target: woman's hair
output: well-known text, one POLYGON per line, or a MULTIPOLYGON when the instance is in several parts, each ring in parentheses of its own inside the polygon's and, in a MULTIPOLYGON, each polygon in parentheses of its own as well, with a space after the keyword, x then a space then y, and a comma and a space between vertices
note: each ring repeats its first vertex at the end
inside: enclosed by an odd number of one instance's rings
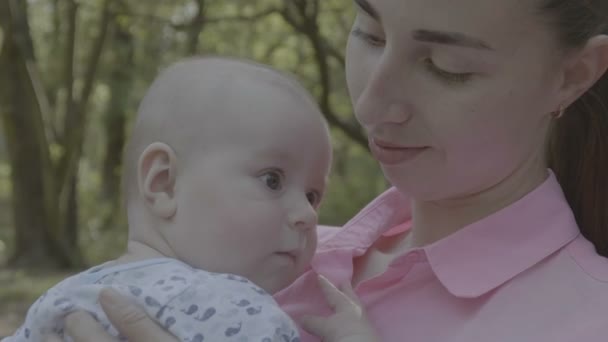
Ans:
MULTIPOLYGON (((608 72, 596 84, 566 110, 565 114, 553 124, 550 134, 547 155, 550 168, 554 171, 570 205, 582 234, 593 243, 598 253, 608 257, 608 72)), ((574 49, 583 47, 589 39, 599 34, 608 33, 608 0, 542 0, 542 12, 556 28, 559 40, 565 49, 574 49)))

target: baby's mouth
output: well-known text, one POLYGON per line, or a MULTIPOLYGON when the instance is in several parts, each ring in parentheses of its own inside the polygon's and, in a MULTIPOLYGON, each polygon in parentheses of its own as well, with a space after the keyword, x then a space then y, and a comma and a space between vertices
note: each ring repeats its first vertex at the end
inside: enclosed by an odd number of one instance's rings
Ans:
POLYGON ((290 260, 294 265, 298 259, 298 253, 294 251, 284 251, 282 252, 276 252, 275 254, 282 258, 283 258, 290 260))

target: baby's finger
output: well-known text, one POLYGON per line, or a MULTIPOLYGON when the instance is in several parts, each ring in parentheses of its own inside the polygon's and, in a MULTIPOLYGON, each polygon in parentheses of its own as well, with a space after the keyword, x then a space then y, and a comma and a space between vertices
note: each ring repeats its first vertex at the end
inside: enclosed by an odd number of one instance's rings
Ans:
POLYGON ((331 308, 337 311, 345 310, 353 307, 354 306, 359 307, 347 295, 343 293, 331 283, 328 279, 321 275, 318 276, 319 285, 323 292, 331 308))
POLYGON ((312 334, 316 336, 322 338, 320 339, 324 341, 331 338, 329 335, 331 330, 326 317, 312 316, 308 315, 302 317, 300 322, 303 329, 312 334))
POLYGON ((339 289, 353 302, 359 306, 360 306, 360 301, 358 296, 355 292, 350 282, 345 282, 347 283, 342 284, 339 289))

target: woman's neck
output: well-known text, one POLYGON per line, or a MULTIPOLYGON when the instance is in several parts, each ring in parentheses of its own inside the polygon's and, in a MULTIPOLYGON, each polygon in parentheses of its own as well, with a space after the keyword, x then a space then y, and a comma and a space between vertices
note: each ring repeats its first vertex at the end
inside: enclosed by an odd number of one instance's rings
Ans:
POLYGON ((412 200, 412 210, 413 228, 403 242, 402 248, 411 248, 425 246, 441 239, 514 203, 536 188, 546 180, 548 176, 546 166, 531 168, 523 168, 519 169, 497 184, 481 192, 469 196, 447 200, 425 202, 412 200))

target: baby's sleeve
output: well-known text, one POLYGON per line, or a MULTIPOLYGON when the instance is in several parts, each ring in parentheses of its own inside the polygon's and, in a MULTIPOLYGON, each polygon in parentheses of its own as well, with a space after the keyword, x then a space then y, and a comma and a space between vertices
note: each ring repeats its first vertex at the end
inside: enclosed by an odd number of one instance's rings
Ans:
POLYGON ((156 313, 155 317, 159 323, 182 341, 192 342, 209 341, 249 341, 272 342, 299 342, 299 336, 297 328, 289 316, 282 311, 271 296, 246 279, 237 276, 222 274, 213 275, 215 281, 206 281, 203 286, 194 284, 173 298, 156 313))

